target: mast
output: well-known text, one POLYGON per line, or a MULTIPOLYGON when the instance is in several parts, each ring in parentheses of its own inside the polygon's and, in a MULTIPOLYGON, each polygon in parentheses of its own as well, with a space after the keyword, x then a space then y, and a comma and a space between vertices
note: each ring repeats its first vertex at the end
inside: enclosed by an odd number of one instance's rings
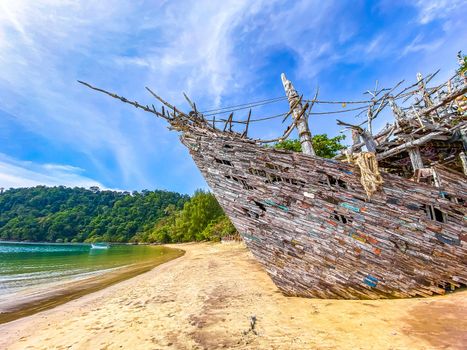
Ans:
POLYGON ((316 155, 312 145, 312 141, 311 132, 310 132, 307 119, 303 112, 303 107, 300 98, 291 81, 287 79, 284 73, 282 73, 281 78, 289 103, 291 109, 293 109, 292 114, 298 130, 302 151, 305 154, 312 155, 316 155))
MULTIPOLYGON (((418 146, 414 146, 407 149, 413 170, 421 169, 425 167, 424 166, 420 150, 418 146)), ((395 102, 393 97, 389 97, 388 101, 391 109, 395 117, 397 125, 400 126, 401 121, 403 123, 406 119, 406 114, 402 110, 395 102)), ((417 77, 420 84, 421 79, 418 75, 417 77)), ((432 104, 430 100, 431 106, 432 104)))

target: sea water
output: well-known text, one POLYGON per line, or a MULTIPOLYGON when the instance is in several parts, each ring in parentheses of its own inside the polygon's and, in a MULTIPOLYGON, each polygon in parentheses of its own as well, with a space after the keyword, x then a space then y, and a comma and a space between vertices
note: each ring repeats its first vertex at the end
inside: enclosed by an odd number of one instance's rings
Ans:
POLYGON ((19 294, 27 292, 32 293, 40 287, 59 284, 67 281, 83 279, 94 275, 101 274, 129 265, 148 261, 166 254, 166 248, 150 246, 113 245, 106 249, 93 249, 90 244, 62 244, 20 243, 0 242, 0 303, 10 300, 19 294))

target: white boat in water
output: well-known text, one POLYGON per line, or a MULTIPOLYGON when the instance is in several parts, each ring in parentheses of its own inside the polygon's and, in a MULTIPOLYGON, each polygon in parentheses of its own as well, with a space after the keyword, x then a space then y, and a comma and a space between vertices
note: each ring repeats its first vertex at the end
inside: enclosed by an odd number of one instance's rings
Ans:
POLYGON ((106 249, 110 248, 110 245, 107 243, 92 243, 91 245, 91 249, 106 249))

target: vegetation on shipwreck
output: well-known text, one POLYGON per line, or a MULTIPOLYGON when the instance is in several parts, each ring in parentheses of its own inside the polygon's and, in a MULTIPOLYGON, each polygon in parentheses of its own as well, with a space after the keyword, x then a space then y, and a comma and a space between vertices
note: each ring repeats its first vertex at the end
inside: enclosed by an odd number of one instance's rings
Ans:
MULTIPOLYGON (((331 138, 325 134, 320 134, 312 136, 312 144, 317 156, 325 158, 332 158, 336 156, 338 152, 346 148, 341 142, 345 139, 345 135, 339 135, 331 138)), ((287 150, 298 152, 302 152, 300 140, 296 139, 288 139, 275 143, 273 148, 287 150)))

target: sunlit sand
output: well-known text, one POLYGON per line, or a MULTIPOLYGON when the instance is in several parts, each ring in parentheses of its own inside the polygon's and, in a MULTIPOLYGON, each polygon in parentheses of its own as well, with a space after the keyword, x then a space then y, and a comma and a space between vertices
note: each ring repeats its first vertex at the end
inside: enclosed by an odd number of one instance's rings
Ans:
POLYGON ((467 290, 444 296, 422 299, 381 300, 373 301, 323 300, 285 297, 277 289, 264 271, 241 243, 213 244, 212 243, 176 245, 187 251, 184 256, 159 266, 146 273, 47 311, 0 326, 0 349, 46 349, 54 348, 87 349, 204 349, 230 348, 253 349, 460 349, 467 343, 467 290), (252 316, 256 317, 255 330, 251 332, 250 321, 252 316))

